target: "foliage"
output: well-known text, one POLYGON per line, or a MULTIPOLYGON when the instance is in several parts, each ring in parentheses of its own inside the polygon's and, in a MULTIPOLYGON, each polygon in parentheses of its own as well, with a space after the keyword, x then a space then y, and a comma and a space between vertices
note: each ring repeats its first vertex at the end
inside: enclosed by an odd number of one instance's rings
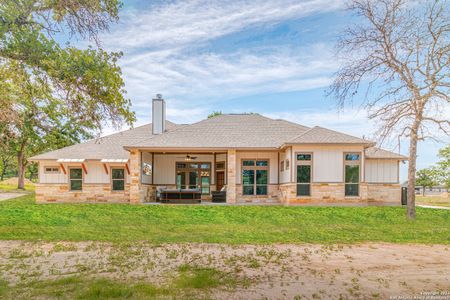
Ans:
MULTIPOLYGON (((130 111, 130 100, 125 98, 124 82, 121 77, 121 71, 117 63, 122 53, 108 53, 99 47, 95 48, 78 49, 68 43, 63 46, 56 42, 55 36, 64 37, 65 30, 70 33, 68 40, 77 36, 91 39, 98 43, 98 33, 108 28, 109 23, 118 19, 118 11, 121 5, 118 0, 94 0, 78 1, 48 0, 44 1, 32 0, 17 1, 5 0, 0 3, 0 89, 2 96, 0 100, 0 138, 14 153, 17 158, 19 178, 23 181, 28 157, 37 153, 54 149, 72 144, 90 136, 94 132, 99 130, 109 121, 117 128, 123 123, 132 124, 135 119, 134 113, 130 111)), ((30 167, 29 172, 35 171, 30 167)))
POLYGON ((214 111, 206 117, 209 119, 212 118, 216 116, 222 115, 222 112, 220 111, 214 111))
POLYGON ((450 122, 443 112, 450 102, 450 47, 450 33, 448 20, 450 19, 450 3, 446 0, 437 0, 418 2, 413 5, 404 0, 351 0, 348 7, 357 17, 358 23, 350 25, 344 32, 337 45, 337 55, 342 64, 336 75, 330 93, 335 96, 342 107, 357 96, 359 91, 364 90, 364 107, 369 111, 369 118, 376 120, 379 127, 377 136, 381 141, 393 135, 400 139, 405 137, 409 139, 408 190, 408 205, 407 216, 415 219, 415 196, 414 192, 418 141, 430 137, 434 137, 439 130, 448 135, 450 131, 450 122))
POLYGON ((439 182, 445 186, 446 188, 450 188, 450 145, 447 146, 439 150, 439 154, 438 155, 440 159, 437 164, 438 174, 439 178, 439 182))
POLYGON ((428 187, 432 187, 438 184, 437 179, 437 173, 435 168, 425 168, 427 169, 422 169, 417 172, 416 179, 416 185, 422 186, 423 188, 423 195, 425 195, 425 189, 428 187))
POLYGON ((401 207, 310 207, 288 206, 210 206, 178 205, 74 204, 42 205, 34 203, 34 195, 0 202, 0 239, 4 240, 97 241, 129 242, 140 241, 148 241, 155 244, 166 243, 188 243, 260 244, 281 243, 356 243, 372 241, 377 242, 443 244, 450 244, 450 211, 417 208, 417 220, 413 222, 401 217, 405 210, 401 207))
POLYGON ((446 187, 446 188, 450 188, 450 145, 439 150, 438 156, 440 159, 436 164, 426 169, 420 170, 417 173, 417 185, 428 187, 438 185, 442 185, 446 187))

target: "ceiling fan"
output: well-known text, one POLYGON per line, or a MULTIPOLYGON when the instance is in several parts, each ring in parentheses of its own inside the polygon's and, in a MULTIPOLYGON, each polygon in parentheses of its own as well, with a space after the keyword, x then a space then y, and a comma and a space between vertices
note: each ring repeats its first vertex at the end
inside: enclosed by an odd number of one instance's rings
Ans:
POLYGON ((188 154, 186 156, 180 157, 176 157, 178 158, 182 158, 186 161, 191 161, 197 159, 197 156, 192 156, 188 154))

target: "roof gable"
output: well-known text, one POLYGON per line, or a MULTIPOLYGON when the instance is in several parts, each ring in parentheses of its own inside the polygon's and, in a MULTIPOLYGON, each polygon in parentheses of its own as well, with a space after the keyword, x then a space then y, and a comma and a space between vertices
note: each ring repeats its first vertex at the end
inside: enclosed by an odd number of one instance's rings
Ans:
POLYGON ((365 149, 365 157, 371 159, 392 159, 407 160, 408 158, 406 156, 389 151, 376 147, 372 147, 365 149))
POLYGON ((373 144, 373 142, 368 140, 363 139, 346 134, 318 126, 315 126, 307 131, 293 138, 286 142, 286 144, 373 144))
MULTIPOLYGON (((68 159, 77 159, 81 158, 88 159, 124 159, 129 157, 129 152, 122 147, 127 144, 133 143, 137 140, 143 139, 149 136, 152 136, 152 123, 147 124, 109 135, 102 137, 89 140, 85 142, 34 156, 29 159, 32 160, 59 159, 61 158, 68 159)), ((180 125, 167 121, 166 128, 168 131, 173 130, 180 125)))

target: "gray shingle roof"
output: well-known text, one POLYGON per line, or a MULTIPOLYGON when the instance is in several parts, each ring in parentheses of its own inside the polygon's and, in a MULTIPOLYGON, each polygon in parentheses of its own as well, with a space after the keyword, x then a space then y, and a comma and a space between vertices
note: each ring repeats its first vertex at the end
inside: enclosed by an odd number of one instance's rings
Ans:
POLYGON ((393 152, 378 148, 379 147, 372 147, 365 149, 365 156, 366 158, 379 159, 379 158, 384 159, 395 159, 406 160, 409 158, 408 157, 393 152))
MULTIPOLYGON (((276 149, 285 144, 319 144, 323 143, 372 145, 372 142, 335 131, 316 126, 311 128, 283 120, 275 120, 256 114, 224 114, 189 125, 178 125, 168 121, 166 132, 160 135, 152 135, 152 125, 148 124, 93 140, 35 156, 29 160, 62 159, 128 159, 130 153, 124 148, 272 148, 276 149)), ((405 159, 405 157, 388 151, 373 147, 366 150, 366 157, 371 158, 382 158, 405 159)))
POLYGON ((318 126, 315 126, 307 131, 287 141, 286 144, 373 144, 373 142, 368 140, 363 139, 335 131, 318 126))
POLYGON ((178 128, 175 130, 126 145, 131 148, 137 147, 150 148, 278 148, 286 141, 308 130, 310 128, 283 120, 276 120, 268 118, 258 114, 224 114, 186 126, 178 128))
MULTIPOLYGON (((74 159, 78 158, 91 159, 129 159, 129 152, 123 148, 123 146, 148 137, 148 136, 152 136, 152 123, 148 124, 113 134, 103 137, 90 140, 83 143, 77 144, 53 151, 34 156, 29 160, 61 159, 60 158, 74 159)), ((177 125, 167 120, 166 127, 168 132, 183 125, 177 125)))

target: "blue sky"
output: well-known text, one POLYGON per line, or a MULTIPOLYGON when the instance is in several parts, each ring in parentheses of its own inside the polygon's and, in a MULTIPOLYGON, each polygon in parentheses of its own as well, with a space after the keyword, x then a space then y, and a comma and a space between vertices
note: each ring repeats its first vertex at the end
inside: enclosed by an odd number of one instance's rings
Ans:
MULTIPOLYGON (((256 112, 270 117, 287 119, 308 126, 318 125, 375 140, 379 137, 374 135, 376 124, 368 120, 366 112, 360 108, 360 98, 341 112, 337 109, 335 100, 326 96, 326 91, 339 64, 333 56, 333 48, 337 37, 344 27, 355 20, 344 10, 342 1, 315 0, 299 1, 288 0, 270 1, 211 1, 195 0, 173 1, 125 1, 119 23, 112 26, 109 33, 101 35, 102 46, 108 51, 123 51, 124 55, 120 62, 129 97, 137 114, 137 125, 148 123, 151 116, 151 99, 157 93, 161 93, 167 102, 169 120, 181 123, 189 123, 204 119, 211 111, 234 112, 256 112)), ((423 168, 436 161, 436 151, 449 141, 448 137, 440 143, 431 141, 420 144, 418 167, 423 168)), ((399 152, 395 142, 388 142, 382 147, 399 152)), ((402 143, 400 153, 407 154, 407 143, 402 143)), ((403 165, 400 178, 405 179, 406 169, 403 165)))

